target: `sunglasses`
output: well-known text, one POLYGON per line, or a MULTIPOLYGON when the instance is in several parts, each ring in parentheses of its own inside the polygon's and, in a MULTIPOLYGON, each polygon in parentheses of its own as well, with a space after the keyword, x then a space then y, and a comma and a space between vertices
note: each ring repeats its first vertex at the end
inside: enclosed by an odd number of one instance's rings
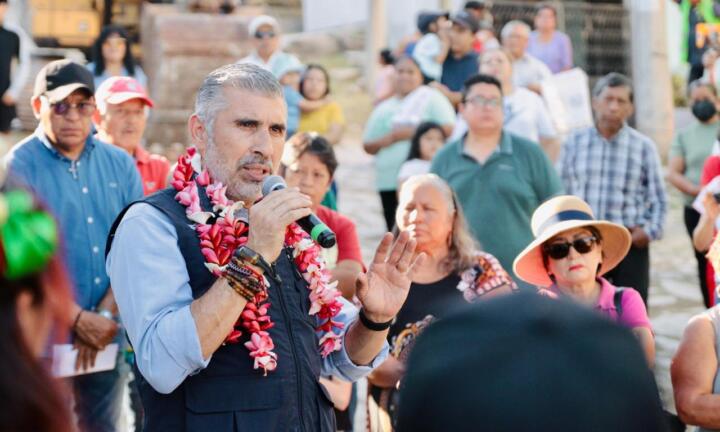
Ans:
POLYGON ((51 108, 54 114, 61 116, 65 116, 69 113, 71 109, 77 109, 79 114, 82 116, 87 117, 91 116, 96 110, 96 104, 89 102, 81 102, 76 104, 72 104, 65 102, 60 102, 51 104, 51 108))
POLYGON ((585 254, 589 253, 597 242, 597 238, 593 236, 584 237, 576 239, 571 242, 556 242, 544 245, 543 246, 544 251, 551 259, 558 260, 566 258, 569 254, 571 247, 581 254, 585 254))
POLYGON ((257 40, 258 39, 272 38, 276 36, 275 32, 271 30, 267 31, 257 31, 254 36, 257 40))

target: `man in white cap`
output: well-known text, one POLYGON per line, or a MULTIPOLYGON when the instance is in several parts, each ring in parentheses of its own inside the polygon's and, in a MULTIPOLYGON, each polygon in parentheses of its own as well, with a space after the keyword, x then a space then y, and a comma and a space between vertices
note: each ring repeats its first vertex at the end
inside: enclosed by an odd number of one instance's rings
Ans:
POLYGON ((250 23, 248 29, 249 35, 253 41, 254 49, 252 53, 239 61, 242 63, 250 63, 261 67, 271 72, 276 78, 280 78, 279 72, 287 69, 286 64, 300 63, 296 57, 279 49, 280 43, 280 28, 276 19, 267 15, 261 15, 254 18, 250 23))
POLYGON ((154 104, 138 81, 131 77, 117 76, 105 80, 98 88, 95 95, 98 111, 92 116, 98 132, 97 139, 115 145, 125 150, 135 159, 136 165, 142 179, 144 195, 148 195, 165 188, 170 168, 170 164, 165 157, 149 153, 142 145, 143 136, 146 126, 148 108, 152 108, 154 104))

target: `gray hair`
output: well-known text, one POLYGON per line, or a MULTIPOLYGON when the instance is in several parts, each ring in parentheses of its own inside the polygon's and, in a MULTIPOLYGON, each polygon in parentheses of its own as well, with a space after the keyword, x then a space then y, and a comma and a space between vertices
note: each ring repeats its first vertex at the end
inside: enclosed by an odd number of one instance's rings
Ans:
POLYGON ((511 20, 502 27, 501 34, 501 38, 505 40, 516 27, 522 28, 528 37, 532 31, 530 26, 526 23, 520 20, 511 20))
POLYGON ((717 91, 715 87, 712 83, 705 81, 701 79, 697 79, 689 83, 687 93, 689 98, 692 93, 696 89, 704 87, 710 90, 713 95, 717 97, 717 91))
POLYGON ((634 95, 632 81, 626 76, 617 72, 611 72, 599 79, 594 86, 592 94, 593 98, 599 97, 607 87, 625 87, 629 90, 630 102, 634 102, 634 95))
POLYGON ((217 113, 227 106, 227 102, 224 97, 223 88, 231 87, 248 91, 266 96, 283 98, 283 90, 276 78, 268 71, 258 66, 247 63, 233 63, 221 67, 208 74, 197 92, 195 107, 195 113, 204 124, 210 138, 212 139, 214 123, 217 113))
MULTIPOLYGON (((402 190, 413 185, 420 185, 429 184, 436 188, 443 195, 449 213, 453 213, 453 223, 449 247, 448 255, 442 264, 445 270, 449 270, 460 273, 475 265, 478 246, 469 230, 465 216, 459 201, 455 193, 448 183, 440 177, 433 173, 412 176, 402 184, 402 190)), ((403 210, 402 206, 398 206, 396 213, 396 221, 403 210)))

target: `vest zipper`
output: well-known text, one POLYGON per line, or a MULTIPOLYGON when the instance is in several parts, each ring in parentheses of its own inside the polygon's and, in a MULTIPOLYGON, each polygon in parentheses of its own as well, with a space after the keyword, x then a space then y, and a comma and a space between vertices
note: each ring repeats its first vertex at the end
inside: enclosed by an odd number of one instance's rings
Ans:
MULTIPOLYGON (((298 362, 298 357, 295 345, 295 339, 292 328, 291 317, 288 312, 282 288, 280 285, 278 295, 281 308, 285 317, 286 328, 290 339, 290 343, 291 351, 295 368, 297 388, 298 406, 298 413, 300 421, 301 430, 305 431, 305 428, 303 415, 304 411, 303 406, 303 395, 301 389, 302 383, 300 366, 298 362)), ((284 248, 284 251, 288 259, 291 266, 294 270, 294 263, 291 256, 288 252, 288 248, 284 248)))

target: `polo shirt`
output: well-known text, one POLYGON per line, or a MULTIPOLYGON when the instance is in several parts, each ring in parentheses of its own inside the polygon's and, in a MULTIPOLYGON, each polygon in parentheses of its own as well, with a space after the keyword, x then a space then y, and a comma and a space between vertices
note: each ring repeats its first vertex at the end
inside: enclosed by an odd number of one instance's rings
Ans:
POLYGON ((464 86, 464 82, 471 77, 478 74, 478 54, 472 51, 457 59, 452 53, 448 54, 442 66, 442 72, 441 83, 448 87, 452 92, 458 92, 462 90, 464 86))
POLYGON ((170 170, 170 162, 163 156, 150 153, 140 145, 135 149, 135 158, 136 166, 141 177, 143 190, 144 195, 149 195, 166 187, 168 177, 170 170))
MULTIPOLYGON (((620 302, 622 309, 620 317, 615 306, 615 295, 617 288, 609 282, 604 277, 598 277, 597 280, 600 284, 600 293, 596 303, 593 308, 594 310, 619 324, 631 329, 640 327, 647 328, 652 331, 652 326, 645 306, 641 296, 636 290, 629 288, 624 288, 620 302)), ((548 290, 558 296, 567 296, 556 285, 552 285, 548 290)))
MULTIPOLYGON (((704 124, 699 122, 695 122, 679 131, 674 138, 670 149, 669 158, 680 157, 684 160, 685 169, 684 176, 694 184, 699 185, 704 163, 711 154, 714 143, 720 130, 720 120, 709 124, 704 124)), ((685 205, 691 205, 696 196, 683 194, 685 205)))
POLYGON ((561 182, 550 161, 538 145, 524 138, 503 131, 500 142, 495 152, 482 164, 464 151, 465 137, 448 144, 438 151, 432 162, 431 171, 447 181, 457 195, 471 231, 483 250, 495 256, 504 268, 521 286, 529 287, 512 273, 512 265, 515 258, 533 239, 530 222, 533 213, 538 206, 549 198, 562 192, 561 182))
POLYGON ((132 202, 142 198, 142 185, 134 161, 126 151, 98 140, 91 136, 87 138, 83 151, 77 160, 73 161, 64 156, 53 147, 39 126, 34 134, 17 144, 5 157, 3 161, 10 174, 31 189, 48 207, 58 222, 62 241, 62 253, 75 289, 75 300, 82 309, 90 309, 96 306, 106 293, 110 282, 105 270, 105 244, 112 224, 122 209, 132 202))

